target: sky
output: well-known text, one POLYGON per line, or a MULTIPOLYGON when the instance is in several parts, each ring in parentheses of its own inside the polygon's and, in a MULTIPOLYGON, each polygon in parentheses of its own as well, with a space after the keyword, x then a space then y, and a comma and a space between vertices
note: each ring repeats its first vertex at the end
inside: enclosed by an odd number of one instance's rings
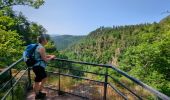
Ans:
POLYGON ((118 25, 133 25, 137 24, 146 23, 158 22, 162 19, 170 14, 170 13, 163 13, 167 11, 167 10, 170 11, 170 0, 45 0, 45 3, 39 9, 35 9, 31 7, 27 6, 14 6, 13 9, 18 12, 20 11, 26 16, 29 21, 36 22, 39 24, 43 25, 43 27, 47 29, 47 34, 60 35, 68 34, 69 35, 86 35, 93 31, 101 26, 108 27, 112 27, 113 25, 117 26, 118 25))

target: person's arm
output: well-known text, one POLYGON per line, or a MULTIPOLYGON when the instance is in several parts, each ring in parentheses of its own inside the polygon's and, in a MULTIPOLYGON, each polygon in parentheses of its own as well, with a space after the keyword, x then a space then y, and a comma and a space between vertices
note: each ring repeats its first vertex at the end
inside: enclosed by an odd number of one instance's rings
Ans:
POLYGON ((45 48, 39 48, 39 51, 42 59, 47 62, 48 61, 56 57, 54 56, 56 55, 46 55, 45 48))
POLYGON ((52 58, 50 57, 55 58, 55 55, 46 55, 47 58, 52 58))

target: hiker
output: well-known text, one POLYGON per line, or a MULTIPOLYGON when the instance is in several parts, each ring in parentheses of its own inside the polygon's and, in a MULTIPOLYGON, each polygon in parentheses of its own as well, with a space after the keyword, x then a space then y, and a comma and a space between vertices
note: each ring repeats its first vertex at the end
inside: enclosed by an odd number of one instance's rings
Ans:
POLYGON ((46 55, 46 51, 45 50, 44 45, 46 45, 48 41, 47 40, 45 35, 40 35, 39 37, 38 35, 37 42, 38 40, 38 45, 35 50, 35 58, 37 61, 33 66, 33 71, 35 74, 35 78, 34 82, 35 80, 34 88, 33 86, 36 95, 35 98, 36 99, 44 98, 46 95, 47 94, 42 92, 43 86, 47 78, 47 75, 45 71, 45 67, 47 66, 46 63, 51 60, 55 58, 55 55, 46 55))

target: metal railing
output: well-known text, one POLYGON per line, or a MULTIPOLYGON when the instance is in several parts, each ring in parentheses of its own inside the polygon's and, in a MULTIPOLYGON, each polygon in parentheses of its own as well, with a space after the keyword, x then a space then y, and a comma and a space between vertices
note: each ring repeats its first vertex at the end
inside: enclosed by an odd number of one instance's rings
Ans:
MULTIPOLYGON (((112 100, 117 98, 118 97, 122 99, 138 99, 142 100, 147 98, 146 95, 140 93, 144 92, 149 93, 148 97, 157 98, 164 100, 170 100, 170 97, 169 97, 162 93, 154 89, 140 81, 131 76, 126 73, 115 67, 110 65, 100 64, 89 63, 85 62, 73 61, 64 59, 60 59, 56 58, 55 60, 50 63, 57 63, 50 66, 53 70, 47 70, 49 77, 53 75, 54 77, 57 81, 53 82, 47 82, 47 84, 46 88, 47 88, 58 91, 59 96, 60 94, 66 93, 81 97, 84 99, 91 99, 112 100), (126 84, 120 80, 119 79, 122 75, 133 83, 132 85, 126 84), (55 83, 55 85, 50 87, 49 83, 55 83), (67 84, 72 80, 71 86, 67 84), (94 70, 90 71, 92 66, 94 70), (135 88, 133 86, 137 87, 137 89, 133 89, 135 88), (140 91, 136 90, 140 88, 140 91), (66 80, 68 79, 69 81, 66 80)), ((11 99, 14 100, 14 88, 19 81, 25 74, 26 72, 28 81, 27 88, 31 87, 32 82, 31 81, 30 68, 25 68, 24 71, 20 76, 14 83, 15 76, 22 70, 18 71, 15 75, 12 75, 12 71, 11 69, 15 67, 18 64, 22 62, 22 57, 21 59, 11 65, 3 71, 0 74, 1 77, 5 72, 10 72, 9 76, 11 78, 0 87, 0 92, 1 94, 6 86, 9 86, 6 93, 3 93, 4 94, 1 99, 2 100, 6 99, 10 94, 11 99)))
MULTIPOLYGON (((23 78, 29 69, 29 68, 23 66, 21 69, 21 66, 18 70, 17 65, 19 65, 20 63, 20 66, 22 61, 23 61, 23 58, 20 59, 9 66, 0 73, 0 77, 2 78, 3 76, 3 79, 0 79, 0 99, 2 100, 6 100, 8 98, 10 100, 16 100, 14 99, 18 98, 16 94, 15 96, 16 91, 14 90, 18 90, 18 87, 20 87, 16 85, 21 85, 19 81, 22 79, 20 78, 23 78)), ((26 78, 27 79, 28 79, 27 75, 26 78)), ((30 75, 28 74, 27 74, 28 76, 30 75)), ((26 85, 25 83, 24 85, 26 85)))
MULTIPOLYGON (((103 100, 109 99, 105 96, 107 96, 107 92, 108 86, 109 86, 124 99, 130 99, 125 94, 118 89, 109 81, 108 82, 108 78, 109 78, 115 82, 128 91, 134 96, 138 99, 146 99, 135 92, 138 92, 131 89, 123 83, 117 79, 116 79, 111 75, 109 75, 108 71, 110 72, 115 71, 119 74, 125 77, 133 82, 137 85, 141 87, 142 87, 142 89, 146 90, 152 94, 157 98, 159 98, 165 100, 170 100, 170 98, 164 94, 156 90, 140 81, 141 80, 136 79, 133 77, 124 72, 119 69, 115 67, 110 65, 100 64, 89 63, 85 62, 73 61, 69 60, 61 59, 56 58, 55 60, 59 62, 67 62, 67 64, 69 63, 74 64, 87 65, 93 67, 99 67, 103 68, 100 70, 105 70, 105 72, 103 73, 99 73, 88 71, 84 71, 76 69, 70 68, 65 68, 62 63, 62 66, 57 68, 59 68, 59 70, 63 69, 67 69, 81 72, 86 73, 93 74, 97 75, 104 76, 104 80, 103 81, 99 80, 94 80, 86 78, 82 78, 82 76, 77 76, 66 74, 64 74, 59 71, 58 72, 59 78, 62 74, 62 76, 67 76, 81 79, 85 80, 94 81, 92 82, 102 83, 103 85, 104 90, 103 91, 103 100)), ((60 90, 60 85, 59 86, 59 92, 60 90)), ((60 82, 59 80, 59 84, 62 84, 60 82)), ((73 67, 75 67, 74 65, 73 67)))

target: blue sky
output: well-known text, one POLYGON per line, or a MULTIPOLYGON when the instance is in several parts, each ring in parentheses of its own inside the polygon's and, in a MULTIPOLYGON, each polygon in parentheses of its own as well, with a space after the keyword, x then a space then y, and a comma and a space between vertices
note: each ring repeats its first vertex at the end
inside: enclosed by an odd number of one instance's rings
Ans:
POLYGON ((114 25, 127 25, 145 23, 159 22, 162 18, 166 17, 169 13, 160 14, 167 11, 168 9, 170 12, 170 0, 46 0, 44 5, 42 6, 38 9, 34 9, 30 7, 26 6, 13 6, 14 10, 23 12, 23 13, 28 19, 29 20, 37 23, 42 25, 46 28, 48 32, 46 33, 51 34, 58 34, 63 35, 61 34, 80 35, 86 35, 90 32, 101 26, 110 27, 114 25))

